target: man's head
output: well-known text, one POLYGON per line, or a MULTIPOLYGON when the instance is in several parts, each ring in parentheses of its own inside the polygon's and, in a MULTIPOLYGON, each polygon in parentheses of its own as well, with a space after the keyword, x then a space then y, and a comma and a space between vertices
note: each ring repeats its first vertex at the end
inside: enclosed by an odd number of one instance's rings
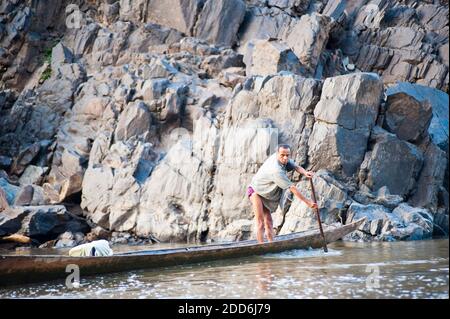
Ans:
POLYGON ((289 145, 285 144, 279 144, 277 150, 277 158, 280 163, 284 165, 286 165, 288 162, 290 155, 291 149, 289 145))

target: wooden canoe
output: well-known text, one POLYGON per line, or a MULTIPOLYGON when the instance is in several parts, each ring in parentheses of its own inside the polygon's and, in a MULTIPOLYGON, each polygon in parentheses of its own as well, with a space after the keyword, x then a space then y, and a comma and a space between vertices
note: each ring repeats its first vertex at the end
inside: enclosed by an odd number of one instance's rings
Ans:
MULTIPOLYGON (((0 286, 11 285, 18 285, 27 283, 47 281, 66 277, 71 273, 66 271, 67 265, 75 265, 79 267, 81 280, 85 276, 142 269, 218 260, 221 259, 242 257, 280 252, 294 249, 321 248, 324 242, 318 230, 307 231, 277 236, 272 243, 259 244, 254 240, 198 246, 194 247, 156 250, 150 250, 122 253, 111 256, 93 257, 73 257, 57 255, 0 255, 0 286)), ((328 243, 336 241, 355 230, 363 223, 365 219, 361 219, 350 224, 339 227, 326 227, 323 232, 328 243)))

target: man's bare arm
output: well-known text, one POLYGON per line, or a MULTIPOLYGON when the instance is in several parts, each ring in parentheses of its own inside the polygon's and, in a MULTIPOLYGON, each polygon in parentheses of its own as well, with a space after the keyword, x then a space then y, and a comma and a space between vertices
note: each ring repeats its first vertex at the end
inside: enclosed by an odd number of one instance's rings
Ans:
POLYGON ((316 208, 317 206, 317 204, 307 199, 303 196, 295 185, 291 185, 289 189, 295 196, 301 200, 306 203, 306 205, 310 207, 311 208, 316 208))

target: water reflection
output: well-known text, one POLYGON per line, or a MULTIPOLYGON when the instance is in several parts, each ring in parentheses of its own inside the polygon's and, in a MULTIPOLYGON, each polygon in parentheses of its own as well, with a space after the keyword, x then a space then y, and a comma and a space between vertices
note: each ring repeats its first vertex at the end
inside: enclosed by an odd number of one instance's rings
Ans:
POLYGON ((255 267, 257 270, 257 285, 259 289, 259 293, 262 297, 266 297, 271 287, 274 276, 272 269, 272 263, 266 262, 257 262, 259 263, 255 263, 255 267))

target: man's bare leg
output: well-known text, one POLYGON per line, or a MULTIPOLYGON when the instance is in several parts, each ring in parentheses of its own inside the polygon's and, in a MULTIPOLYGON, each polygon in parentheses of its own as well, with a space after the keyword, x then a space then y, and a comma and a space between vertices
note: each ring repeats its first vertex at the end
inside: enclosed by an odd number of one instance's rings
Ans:
POLYGON ((258 194, 254 193, 253 193, 250 198, 251 201, 253 206, 253 210, 256 218, 256 232, 257 230, 256 236, 259 243, 263 243, 264 241, 264 216, 263 205, 261 200, 258 194))
POLYGON ((272 217, 270 211, 266 208, 264 206, 264 219, 265 233, 267 238, 269 242, 272 242, 273 240, 274 235, 273 228, 273 222, 272 217))

